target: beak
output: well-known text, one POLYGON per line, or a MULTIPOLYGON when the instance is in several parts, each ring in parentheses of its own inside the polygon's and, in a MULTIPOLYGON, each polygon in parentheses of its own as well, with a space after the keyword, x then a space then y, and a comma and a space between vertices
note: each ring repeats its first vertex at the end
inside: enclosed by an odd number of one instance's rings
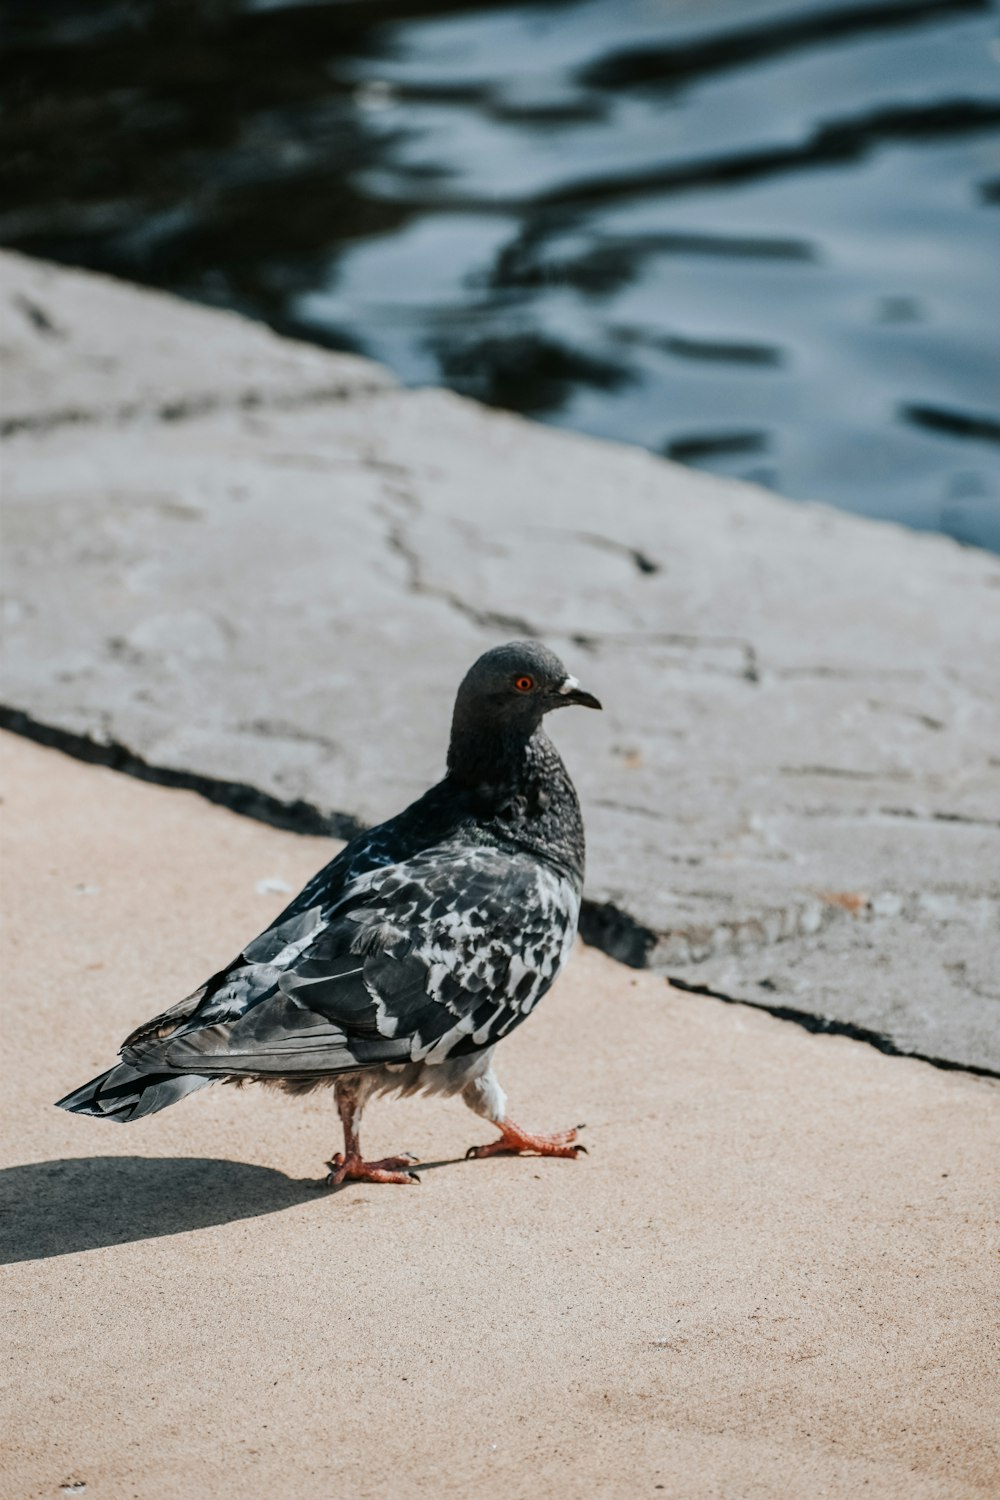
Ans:
POLYGON ((603 709, 600 701, 592 694, 582 688, 578 680, 572 676, 568 676, 557 691, 567 704, 573 704, 599 710, 603 709))

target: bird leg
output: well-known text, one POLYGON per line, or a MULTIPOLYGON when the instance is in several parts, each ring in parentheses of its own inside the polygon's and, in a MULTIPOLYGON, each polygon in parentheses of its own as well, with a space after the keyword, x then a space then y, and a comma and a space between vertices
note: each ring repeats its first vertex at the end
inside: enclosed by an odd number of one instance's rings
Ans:
POLYGON ((501 1154, 517 1154, 528 1153, 543 1156, 574 1157, 587 1149, 576 1141, 577 1132, 583 1126, 550 1135, 531 1134, 515 1124, 506 1114, 506 1096, 491 1066, 488 1062, 486 1067, 475 1074, 462 1091, 462 1097, 472 1111, 497 1126, 502 1133, 499 1139, 482 1146, 468 1148, 466 1158, 478 1158, 501 1154))
POLYGON ((523 1154, 528 1153, 537 1155, 575 1158, 580 1153, 586 1154, 586 1146, 576 1141, 577 1132, 582 1126, 561 1132, 546 1135, 529 1133, 505 1116, 500 1120, 495 1122, 502 1133, 499 1139, 482 1146, 470 1147, 466 1154, 466 1158, 481 1158, 499 1154, 523 1154))
POLYGON ((339 1186, 347 1180, 383 1183, 417 1183, 421 1180, 409 1167, 417 1159, 407 1153, 366 1163, 360 1153, 359 1124, 366 1091, 356 1080, 338 1082, 335 1087, 335 1096, 344 1131, 344 1151, 336 1153, 327 1164, 330 1170, 327 1180, 327 1186, 339 1186))

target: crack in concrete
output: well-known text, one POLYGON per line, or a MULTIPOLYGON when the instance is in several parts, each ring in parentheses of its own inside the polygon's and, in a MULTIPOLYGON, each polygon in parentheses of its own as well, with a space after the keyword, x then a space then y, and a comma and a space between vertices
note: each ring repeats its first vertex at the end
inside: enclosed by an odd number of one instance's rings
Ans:
MULTIPOLYGON (((1000 829, 1000 820, 944 810, 932 811, 892 806, 884 806, 874 809, 845 809, 834 807, 804 807, 784 809, 780 815, 782 821, 800 818, 833 821, 871 822, 878 818, 901 819, 916 822, 935 822, 987 829, 1000 829)), ((677 820, 669 814, 657 809, 612 798, 590 798, 590 805, 634 816, 675 824, 677 820)))
POLYGON ((920 669, 877 667, 846 667, 822 664, 778 667, 771 668, 773 676, 784 679, 814 678, 852 681, 884 678, 911 681, 920 681, 926 677, 926 673, 920 669))
POLYGON ((402 526, 394 522, 387 531, 387 544, 403 559, 407 569, 406 588, 415 596, 437 599, 483 630, 497 629, 514 632, 523 637, 538 639, 552 632, 546 632, 535 624, 519 616, 497 611, 481 609, 470 604, 455 592, 430 584, 424 579, 422 563, 419 553, 406 534, 402 526))
MULTIPOLYGON (((382 511, 388 523, 387 545, 403 559, 407 570, 406 588, 415 596, 438 599, 480 629, 512 631, 523 637, 568 642, 591 653, 596 653, 606 646, 633 646, 639 644, 666 644, 689 650, 726 649, 738 651, 742 656, 742 666, 734 671, 701 662, 698 670, 741 679, 756 685, 760 680, 757 653, 752 643, 743 638, 724 636, 701 636, 677 632, 609 632, 596 634, 555 627, 549 627, 516 614, 481 608, 470 603, 455 591, 428 583, 424 576, 422 558, 400 518, 382 511)), ((638 550, 592 533, 566 532, 588 542, 627 556, 641 573, 647 574, 661 570, 660 566, 638 550)), ((385 498, 419 510, 419 504, 411 493, 390 493, 385 498)))
MULTIPOLYGON (((862 823, 871 823, 880 818, 901 819, 921 823, 939 822, 979 828, 994 829, 1000 828, 1000 820, 944 810, 940 811, 894 806, 882 806, 875 808, 844 808, 832 806, 810 806, 806 805, 785 810, 779 815, 782 820, 799 818, 829 821, 848 821, 862 823)), ((623 810, 633 810, 622 803, 623 810)))
POLYGON ((575 645, 594 653, 606 646, 631 647, 653 645, 678 646, 692 651, 704 649, 728 649, 738 651, 743 657, 742 667, 735 672, 703 664, 700 670, 737 677, 756 685, 761 677, 758 655, 753 643, 744 638, 729 636, 703 636, 680 632, 604 632, 597 634, 585 632, 550 631, 550 635, 571 641, 575 645))
POLYGON ((152 763, 119 741, 109 737, 99 740, 88 735, 45 723, 12 706, 0 704, 0 727, 44 746, 56 749, 86 763, 101 765, 152 784, 193 791, 215 804, 274 827, 300 834, 330 836, 349 840, 367 826, 352 814, 334 810, 326 812, 304 800, 285 801, 252 785, 152 763))
POLYGON ((35 332, 45 337, 61 339, 66 337, 65 331, 53 320, 46 309, 37 301, 23 293, 18 292, 11 297, 11 302, 22 314, 35 332))
POLYGON ((31 413, 0 419, 0 440, 25 433, 45 433, 66 425, 99 425, 110 423, 125 425, 141 417, 151 416, 166 423, 196 419, 223 411, 286 411, 327 402, 370 398, 394 393, 397 388, 385 382, 373 381, 369 384, 339 381, 334 383, 283 393, 249 389, 229 395, 201 394, 180 397, 164 402, 132 402, 109 408, 70 407, 43 413, 31 413))
POLYGON ((602 534, 583 530, 573 530, 551 527, 540 528, 552 535, 561 535, 574 538, 600 551, 624 558, 629 561, 640 575, 647 576, 655 575, 663 571, 663 565, 651 557, 643 550, 602 534))
POLYGON ((872 770, 816 764, 801 766, 778 766, 779 774, 791 777, 821 777, 862 781, 895 780, 901 781, 913 779, 913 772, 890 768, 872 770))
POLYGON ((590 805, 609 810, 659 821, 672 823, 676 820, 659 810, 653 809, 640 804, 634 804, 617 800, 613 798, 590 798, 590 805))
POLYGON ((870 1045, 885 1055, 919 1061, 945 1071, 954 1071, 994 1080, 1000 1079, 1000 1071, 985 1066, 960 1062, 926 1053, 901 1048, 884 1033, 852 1023, 818 1016, 791 1006, 777 1005, 729 994, 706 985, 695 984, 669 973, 666 978, 673 987, 691 994, 711 998, 726 1004, 745 1007, 765 1013, 777 1019, 792 1023, 813 1034, 841 1036, 870 1045))
POLYGON ((253 735, 258 735, 266 739, 275 739, 314 745, 332 755, 342 755, 342 746, 330 736, 305 729, 291 721, 261 717, 250 720, 240 721, 235 726, 237 732, 253 735))
POLYGON ((944 731, 947 727, 946 722, 921 710, 876 699, 869 699, 866 704, 871 711, 907 719, 912 721, 931 731, 944 731))
MULTIPOLYGON (((606 647, 663 644, 693 651, 719 649, 737 650, 742 656, 742 665, 735 671, 702 663, 699 670, 742 679, 755 684, 761 680, 757 654, 754 645, 744 638, 725 636, 702 636, 678 632, 604 632, 595 634, 545 625, 516 614, 482 608, 469 603, 456 591, 428 583, 425 577, 422 558, 399 515, 391 515, 383 509, 382 513, 388 524, 387 545, 403 559, 407 570, 406 586, 412 595, 440 600, 480 629, 512 631, 523 637, 567 642, 594 654, 606 647)), ((639 550, 595 533, 568 531, 564 533, 606 550, 628 557, 639 572, 649 574, 660 571, 661 566, 639 550)), ((416 496, 408 492, 386 492, 386 499, 414 510, 420 508, 416 496)))
POLYGON ((991 819, 947 811, 924 811, 902 807, 884 807, 879 809, 880 813, 885 816, 922 822, 940 822, 986 828, 1000 828, 1000 819, 991 819))

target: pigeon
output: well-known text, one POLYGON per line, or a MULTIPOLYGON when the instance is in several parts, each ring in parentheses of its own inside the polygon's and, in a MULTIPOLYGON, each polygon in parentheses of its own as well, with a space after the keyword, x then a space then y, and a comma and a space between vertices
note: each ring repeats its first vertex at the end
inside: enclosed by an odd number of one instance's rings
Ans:
POLYGON ((585 1149, 576 1139, 578 1127, 553 1134, 534 1134, 513 1123, 492 1063, 496 1044, 526 1019, 562 970, 575 938, 584 876, 585 842, 579 801, 564 764, 542 727, 546 713, 571 705, 602 708, 552 652, 537 641, 515 641, 489 650, 469 669, 456 694, 445 777, 397 816, 354 838, 233 961, 186 998, 131 1033, 120 1048, 120 1064, 58 1101, 67 1110, 124 1123, 154 1113, 213 1081, 265 1083, 295 1094, 332 1086, 345 1144, 328 1164, 331 1187, 352 1180, 399 1184, 418 1181, 410 1154, 365 1161, 358 1136, 362 1111, 369 1097, 383 1093, 460 1095, 473 1112, 499 1127, 500 1137, 468 1151, 473 1158, 505 1153, 574 1157, 585 1149))

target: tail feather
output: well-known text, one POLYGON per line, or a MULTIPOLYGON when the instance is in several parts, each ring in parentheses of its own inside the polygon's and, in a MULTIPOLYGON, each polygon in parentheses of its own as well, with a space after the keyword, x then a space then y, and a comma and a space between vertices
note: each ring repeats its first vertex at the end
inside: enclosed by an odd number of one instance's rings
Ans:
POLYGON ((123 1062, 59 1100, 56 1105, 69 1111, 125 1123, 159 1111, 214 1080, 202 1075, 144 1072, 123 1062))

